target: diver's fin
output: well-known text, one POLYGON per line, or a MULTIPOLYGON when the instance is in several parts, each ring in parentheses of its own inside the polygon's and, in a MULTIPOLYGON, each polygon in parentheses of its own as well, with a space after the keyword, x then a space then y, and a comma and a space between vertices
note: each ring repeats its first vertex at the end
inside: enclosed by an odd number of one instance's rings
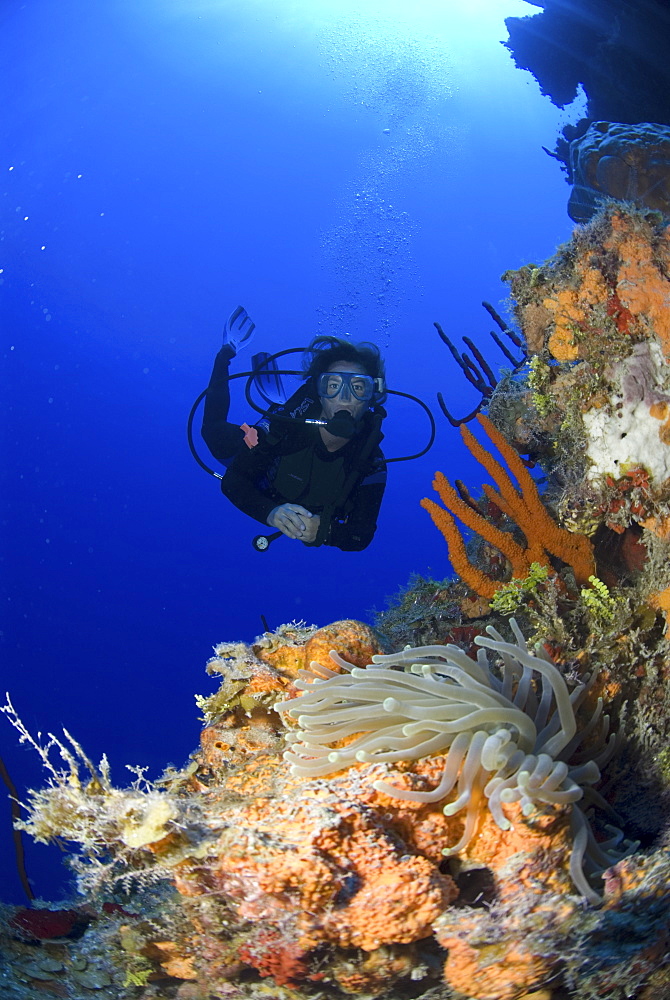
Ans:
POLYGON ((242 306, 238 306, 229 316, 224 327, 223 336, 223 345, 231 348, 234 354, 250 343, 254 333, 255 327, 255 323, 252 321, 247 312, 242 306))
POLYGON ((252 357, 252 370, 257 373, 254 378, 254 383, 263 400, 269 405, 285 403, 288 397, 282 382, 281 376, 277 373, 278 367, 274 357, 266 352, 259 352, 252 357))

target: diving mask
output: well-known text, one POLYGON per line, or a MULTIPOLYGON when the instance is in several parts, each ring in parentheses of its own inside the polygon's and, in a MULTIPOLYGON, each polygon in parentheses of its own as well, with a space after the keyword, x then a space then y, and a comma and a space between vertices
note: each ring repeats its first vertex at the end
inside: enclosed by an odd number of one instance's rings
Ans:
POLYGON ((324 372, 317 379, 317 391, 319 396, 331 399, 339 395, 343 402, 351 398, 361 401, 369 401, 375 396, 381 396, 384 391, 384 380, 380 378, 374 378, 365 374, 346 372, 324 372))

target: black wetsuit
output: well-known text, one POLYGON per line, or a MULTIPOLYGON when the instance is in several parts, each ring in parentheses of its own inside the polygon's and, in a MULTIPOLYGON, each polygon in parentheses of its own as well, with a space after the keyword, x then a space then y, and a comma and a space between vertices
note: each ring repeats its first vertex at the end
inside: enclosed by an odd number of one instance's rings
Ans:
POLYGON ((244 446, 244 430, 239 426, 229 422, 230 393, 228 380, 230 362, 235 355, 231 349, 225 345, 216 356, 205 400, 203 420, 201 432, 204 440, 213 456, 227 466, 244 446))
MULTIPOLYGON (((222 491, 237 508, 267 527, 267 517, 274 508, 284 503, 299 504, 323 519, 317 540, 310 545, 327 544, 349 552, 365 549, 373 538, 386 483, 386 465, 379 443, 381 435, 376 429, 372 411, 365 413, 358 433, 338 451, 329 452, 323 443, 318 426, 306 425, 299 418, 291 421, 265 420, 258 424, 258 444, 250 449, 243 445, 243 431, 227 421, 229 399, 227 385, 223 393, 215 391, 208 393, 202 431, 203 437, 214 457, 226 462, 228 469, 221 483, 222 491), (231 444, 235 446, 236 454, 231 460, 231 444)), ((308 387, 304 386, 282 407, 281 412, 304 417, 318 417, 322 408, 319 400, 310 395, 308 387)), ((220 351, 212 376, 212 383, 226 371, 228 358, 221 359, 220 351)))

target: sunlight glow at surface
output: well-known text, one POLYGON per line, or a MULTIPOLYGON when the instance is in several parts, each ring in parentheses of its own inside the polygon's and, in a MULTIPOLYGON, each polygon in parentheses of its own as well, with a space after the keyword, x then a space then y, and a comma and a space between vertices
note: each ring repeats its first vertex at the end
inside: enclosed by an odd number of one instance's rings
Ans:
POLYGON ((339 19, 373 20, 378 19, 441 35, 458 35, 461 42, 471 39, 475 46, 494 37, 505 37, 504 19, 511 16, 528 16, 538 13, 538 7, 524 0, 415 0, 310 0, 238 0, 232 3, 226 0, 172 0, 159 6, 162 11, 180 17, 214 19, 218 16, 225 18, 243 17, 267 25, 302 25, 306 31, 339 19))
POLYGON ((171 6, 173 10, 189 11, 195 15, 244 11, 254 14, 262 13, 269 17, 275 15, 294 17, 299 14, 309 19, 314 16, 352 14, 360 14, 366 16, 388 16, 400 20, 420 20, 425 18, 464 19, 469 18, 518 16, 537 12, 537 6, 525 0, 447 0, 374 0, 272 0, 234 0, 172 0, 171 4, 161 3, 162 8, 171 6))
POLYGON ((458 31, 468 30, 477 35, 488 34, 507 17, 536 13, 537 9, 522 0, 469 0, 462 2, 455 0, 388 0, 321 0, 316 11, 317 5, 309 0, 298 0, 288 8, 297 13, 300 7, 309 19, 310 13, 319 17, 357 16, 368 18, 381 18, 425 29, 439 30, 445 28, 458 31))

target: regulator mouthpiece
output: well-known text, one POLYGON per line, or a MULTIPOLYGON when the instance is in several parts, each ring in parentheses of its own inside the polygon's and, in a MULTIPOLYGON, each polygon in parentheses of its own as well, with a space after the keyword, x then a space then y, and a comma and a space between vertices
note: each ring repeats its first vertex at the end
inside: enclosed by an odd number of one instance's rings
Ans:
POLYGON ((356 422, 351 414, 346 410, 339 410, 328 421, 326 425, 326 430, 334 436, 349 439, 353 437, 356 432, 356 422))

